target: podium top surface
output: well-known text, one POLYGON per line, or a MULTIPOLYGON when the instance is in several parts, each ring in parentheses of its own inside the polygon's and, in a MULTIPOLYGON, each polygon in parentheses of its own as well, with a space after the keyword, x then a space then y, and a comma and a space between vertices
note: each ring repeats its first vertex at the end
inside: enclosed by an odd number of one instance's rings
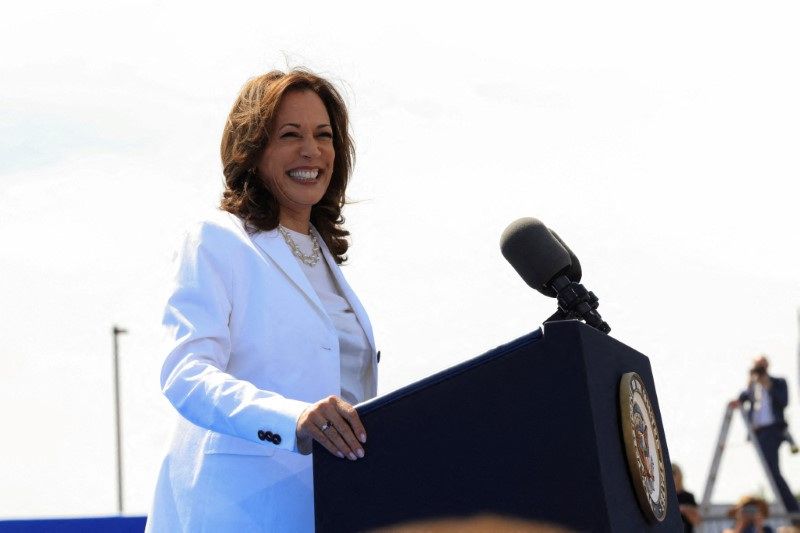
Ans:
POLYGON ((384 395, 379 396, 356 405, 358 412, 362 415, 378 410, 383 406, 427 388, 438 383, 459 375, 481 365, 502 357, 509 353, 529 344, 542 340, 544 334, 541 327, 508 343, 499 346, 483 354, 446 369, 384 395))

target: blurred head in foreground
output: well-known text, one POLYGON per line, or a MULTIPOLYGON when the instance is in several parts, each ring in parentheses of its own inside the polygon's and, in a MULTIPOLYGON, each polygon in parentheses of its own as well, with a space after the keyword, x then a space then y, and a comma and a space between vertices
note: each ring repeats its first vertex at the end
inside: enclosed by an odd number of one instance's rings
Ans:
POLYGON ((491 515, 481 515, 476 517, 466 518, 453 518, 414 522, 377 529, 373 533, 482 533, 488 532, 497 533, 569 533, 573 531, 556 525, 491 515))

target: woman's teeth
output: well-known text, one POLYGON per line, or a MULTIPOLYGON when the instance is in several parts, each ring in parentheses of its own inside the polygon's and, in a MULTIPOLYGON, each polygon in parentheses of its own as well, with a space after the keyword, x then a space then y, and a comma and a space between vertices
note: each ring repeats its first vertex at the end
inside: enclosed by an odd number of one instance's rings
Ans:
POLYGON ((319 172, 318 168, 313 170, 293 170, 288 172, 288 175, 292 178, 298 180, 312 180, 317 178, 319 172))

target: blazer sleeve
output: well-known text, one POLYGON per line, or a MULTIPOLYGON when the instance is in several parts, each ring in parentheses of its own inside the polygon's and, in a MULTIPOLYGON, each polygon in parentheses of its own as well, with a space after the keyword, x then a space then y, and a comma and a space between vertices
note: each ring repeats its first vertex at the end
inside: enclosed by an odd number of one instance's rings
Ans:
POLYGON ((752 392, 753 391, 749 388, 741 392, 738 398, 739 401, 743 403, 752 403, 753 399, 752 392))
POLYGON ((771 377, 772 383, 773 384, 770 391, 770 395, 773 403, 773 409, 784 409, 788 404, 788 388, 786 380, 782 378, 771 377))
POLYGON ((208 223, 204 223, 188 233, 176 258, 177 269, 163 319, 168 347, 168 354, 162 367, 161 384, 163 393, 180 414, 195 425, 217 432, 269 446, 297 452, 296 422, 309 403, 286 398, 276 393, 260 389, 250 382, 235 377, 225 372, 231 352, 229 321, 232 308, 233 282, 233 264, 237 237, 227 229, 208 223), (280 437, 265 440, 261 438, 268 432, 280 437))

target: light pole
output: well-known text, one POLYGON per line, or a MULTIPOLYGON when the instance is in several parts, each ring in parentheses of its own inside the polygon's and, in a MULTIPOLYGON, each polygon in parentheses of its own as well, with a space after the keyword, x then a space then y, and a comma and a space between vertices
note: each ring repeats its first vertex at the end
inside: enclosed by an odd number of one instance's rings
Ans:
POLYGON ((112 328, 113 344, 113 361, 114 383, 115 416, 116 436, 116 449, 117 483, 118 509, 119 514, 123 514, 123 496, 122 463, 121 431, 120 408, 120 389, 119 366, 119 352, 118 339, 119 335, 128 333, 127 330, 114 325, 112 328))

